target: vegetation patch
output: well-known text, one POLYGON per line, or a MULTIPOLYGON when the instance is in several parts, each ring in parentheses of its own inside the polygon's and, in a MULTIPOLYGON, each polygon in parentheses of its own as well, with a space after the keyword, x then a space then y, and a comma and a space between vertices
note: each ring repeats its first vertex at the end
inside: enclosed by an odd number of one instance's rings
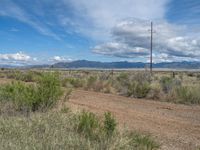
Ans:
POLYGON ((29 113, 27 112, 40 110, 41 111, 46 111, 54 106, 62 94, 62 92, 59 79, 58 74, 52 73, 47 73, 43 74, 38 82, 39 83, 31 84, 27 84, 22 82, 16 81, 12 82, 12 83, 1 86, 0 91, 0 103, 5 104, 10 103, 13 107, 9 109, 15 109, 13 110, 29 113))
MULTIPOLYGON (((15 117, 9 117, 7 118, 0 116, 0 147, 3 149, 16 149, 20 150, 27 149, 67 149, 96 150, 103 150, 101 149, 109 150, 113 149, 118 150, 124 149, 139 150, 155 150, 159 148, 158 144, 154 141, 151 137, 139 134, 131 134, 128 132, 123 131, 114 133, 114 136, 107 136, 103 133, 101 128, 98 124, 104 124, 103 121, 95 116, 95 115, 88 112, 83 112, 79 114, 52 112, 42 114, 40 113, 31 114, 30 118, 26 118, 21 116, 15 117), (91 134, 96 134, 96 136, 91 136, 91 134), (76 120, 77 117, 81 119, 76 120), (97 124, 97 118, 99 120, 97 124), (97 135, 96 131, 99 131, 97 135)), ((107 130, 113 131, 113 128, 108 127, 107 130)))

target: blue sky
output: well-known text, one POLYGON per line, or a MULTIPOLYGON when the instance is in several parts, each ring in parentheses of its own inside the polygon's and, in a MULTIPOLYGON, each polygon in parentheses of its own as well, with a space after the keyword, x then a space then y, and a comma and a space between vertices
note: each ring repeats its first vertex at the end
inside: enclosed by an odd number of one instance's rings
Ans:
POLYGON ((139 61, 148 62, 149 54, 149 31, 150 21, 154 21, 154 62, 189 61, 198 61, 200 57, 200 40, 199 36, 200 32, 200 1, 198 0, 117 0, 55 0, 0 0, 0 64, 15 64, 19 65, 30 64, 50 64, 61 61, 69 61, 83 59, 99 61, 139 61))

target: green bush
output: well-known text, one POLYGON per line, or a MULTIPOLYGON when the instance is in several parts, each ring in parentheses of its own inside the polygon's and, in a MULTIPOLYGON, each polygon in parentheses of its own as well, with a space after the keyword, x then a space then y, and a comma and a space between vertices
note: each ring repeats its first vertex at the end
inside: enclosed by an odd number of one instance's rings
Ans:
POLYGON ((118 76, 117 76, 116 80, 119 82, 121 86, 125 86, 129 85, 129 77, 127 73, 122 73, 118 76))
POLYGON ((90 89, 92 89, 94 86, 97 80, 97 77, 95 76, 90 76, 87 80, 87 87, 85 88, 90 89))
POLYGON ((30 71, 26 70, 22 71, 16 70, 12 70, 14 71, 10 71, 7 75, 7 78, 18 80, 26 82, 32 82, 37 81, 37 79, 42 75, 38 72, 37 72, 29 70, 30 71))
POLYGON ((24 81, 27 82, 33 82, 35 77, 34 73, 31 71, 30 71, 23 73, 19 74, 20 76, 19 75, 18 80, 24 81))
POLYGON ((75 78, 65 78, 62 82, 62 86, 67 87, 73 87, 77 88, 85 86, 84 85, 84 80, 79 79, 75 78))
POLYGON ((58 73, 46 73, 44 74, 43 74, 40 80, 39 80, 37 88, 38 88, 38 93, 37 91, 38 99, 38 104, 35 105, 36 109, 38 109, 37 107, 41 108, 43 110, 50 108, 52 108, 56 103, 59 99, 60 97, 63 93, 60 82, 59 75, 58 73))
POLYGON ((11 84, 3 85, 0 89, 0 101, 9 102, 11 102, 16 110, 21 111, 25 111, 23 110, 30 111, 34 111, 39 110, 44 111, 54 106, 59 98, 62 94, 59 78, 57 74, 52 74, 48 73, 43 75, 37 84, 27 84, 17 81, 19 82, 12 82, 11 84))
POLYGON ((130 82, 128 89, 128 96, 132 96, 138 98, 145 98, 149 92, 150 91, 150 87, 149 83, 145 82, 147 83, 140 83, 136 81, 131 83, 130 82))
POLYGON ((87 137, 92 138, 94 138, 97 134, 99 127, 99 123, 98 119, 95 114, 94 114, 90 112, 83 111, 83 112, 79 114, 78 119, 78 125, 77 130, 80 134, 81 133, 87 137))
POLYGON ((184 87, 180 87, 176 89, 177 98, 179 103, 190 104, 200 104, 200 87, 194 87, 182 86, 184 87))
POLYGON ((142 150, 155 150, 159 148, 159 145, 148 136, 143 136, 139 134, 133 133, 131 137, 132 137, 131 143, 132 143, 135 148, 135 149, 142 150))
POLYGON ((143 98, 147 96, 147 95, 150 90, 150 86, 151 78, 149 74, 145 72, 139 72, 135 74, 131 74, 129 75, 126 73, 121 73, 117 78, 118 84, 116 84, 116 88, 118 89, 119 93, 122 93, 120 94, 125 95, 138 98, 143 98))
POLYGON ((117 124, 115 119, 110 112, 106 112, 104 115, 104 127, 103 128, 107 136, 109 136, 113 135, 114 131, 115 132, 117 124))
POLYGON ((168 93, 174 89, 175 88, 181 86, 181 81, 177 79, 174 78, 174 79, 170 77, 167 77, 163 76, 160 81, 160 84, 164 93, 168 93))
POLYGON ((12 102, 14 108, 12 108, 20 111, 30 111, 32 108, 34 104, 37 100, 37 91, 34 85, 25 85, 24 83, 18 82, 13 82, 10 84, 8 84, 2 87, 1 86, 0 93, 0 97, 1 101, 5 101, 12 102))

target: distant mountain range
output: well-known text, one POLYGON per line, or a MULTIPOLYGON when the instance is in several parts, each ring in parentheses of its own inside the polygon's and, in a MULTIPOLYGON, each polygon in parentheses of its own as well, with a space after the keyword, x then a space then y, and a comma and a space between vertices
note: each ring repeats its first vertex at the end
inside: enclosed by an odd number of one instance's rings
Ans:
MULTIPOLYGON (((80 60, 76 60, 78 61, 66 62, 62 62, 56 63, 52 65, 40 65, 24 66, 20 68, 66 68, 66 69, 69 68, 73 69, 74 68, 87 68, 106 69, 121 69, 142 68, 149 67, 149 65, 148 63, 138 62, 129 62, 125 61, 117 62, 102 62, 94 61, 80 60)), ((179 69, 200 69, 200 62, 190 62, 185 61, 181 62, 170 62, 154 63, 153 66, 155 68, 160 68, 179 69)), ((9 65, 0 65, 1 68, 18 68, 20 67, 17 67, 9 65)))
MULTIPOLYGON (((50 67, 57 68, 97 68, 109 69, 111 68, 116 69, 120 69, 137 68, 142 68, 149 67, 149 65, 148 63, 138 62, 129 62, 125 61, 117 62, 103 62, 93 61, 81 60, 77 60, 79 61, 65 62, 60 62, 53 65, 50 67)), ((190 62, 185 61, 181 62, 170 62, 154 63, 153 66, 155 68, 160 68, 181 69, 200 69, 200 62, 190 62)))

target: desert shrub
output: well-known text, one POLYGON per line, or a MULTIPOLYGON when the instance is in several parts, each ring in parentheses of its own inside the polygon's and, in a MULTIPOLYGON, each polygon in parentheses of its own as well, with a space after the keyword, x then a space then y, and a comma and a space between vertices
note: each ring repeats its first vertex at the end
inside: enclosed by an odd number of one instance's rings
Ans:
POLYGON ((10 79, 18 79, 20 76, 21 72, 17 70, 11 70, 13 71, 9 71, 7 74, 7 78, 10 79))
POLYGON ((34 73, 32 71, 28 71, 28 72, 23 73, 22 72, 18 78, 18 80, 24 81, 27 82, 33 82, 34 80, 34 73))
POLYGON ((106 81, 104 85, 103 84, 103 89, 101 90, 105 93, 112 93, 114 91, 113 82, 112 80, 107 80, 109 81, 106 81))
POLYGON ((0 93, 1 101, 5 101, 12 102, 14 109, 21 111, 30 111, 36 100, 37 94, 36 87, 35 89, 34 85, 25 85, 24 83, 18 82, 13 82, 10 84, 8 84, 2 87, 0 91, 1 91, 0 93))
POLYGON ((159 148, 159 145, 153 140, 148 136, 143 136, 139 134, 135 133, 132 133, 132 139, 131 141, 133 145, 136 149, 143 150, 154 150, 159 148))
POLYGON ((145 71, 146 72, 139 72, 134 75, 133 75, 131 80, 138 81, 136 82, 143 83, 150 83, 152 79, 152 77, 150 73, 145 71))
POLYGON ((96 136, 99 128, 99 123, 98 119, 95 114, 94 114, 90 112, 88 112, 84 111, 80 113, 78 117, 78 123, 77 130, 78 132, 83 134, 87 137, 91 138, 95 138, 93 137, 96 136))
POLYGON ((37 80, 40 76, 40 74, 33 71, 24 71, 14 70, 12 71, 7 74, 7 78, 18 80, 26 82, 30 82, 37 81, 37 80))
POLYGON ((90 76, 87 80, 87 87, 88 89, 92 89, 94 85, 97 80, 97 77, 95 76, 90 76))
POLYGON ((175 78, 174 79, 170 77, 163 76, 160 80, 160 85, 162 89, 165 93, 169 93, 172 89, 173 91, 173 88, 180 86, 181 86, 181 81, 175 78))
POLYGON ((193 72, 189 72, 188 71, 187 76, 192 77, 196 76, 195 75, 195 73, 193 72))
POLYGON ((116 90, 121 94, 123 95, 127 95, 128 89, 128 87, 130 83, 129 75, 126 73, 120 73, 116 78, 116 82, 113 82, 113 85, 116 90))
POLYGON ((113 135, 114 131, 115 132, 117 124, 115 119, 110 112, 106 112, 104 115, 104 124, 103 128, 107 136, 109 136, 113 135))
POLYGON ((60 97, 63 93, 60 82, 59 75, 58 73, 44 73, 38 83, 37 87, 37 91, 38 99, 36 105, 33 106, 37 109, 41 108, 40 109, 44 110, 50 108, 51 108, 56 104, 60 97))
POLYGON ((140 83, 137 81, 130 83, 128 87, 128 96, 130 96, 138 98, 142 98, 146 97, 150 90, 150 84, 146 82, 147 83, 140 83))
POLYGON ((200 79, 200 73, 198 73, 197 76, 196 76, 199 81, 200 79))
POLYGON ((194 87, 182 86, 184 87, 180 87, 176 89, 177 98, 179 103, 190 104, 200 104, 200 95, 199 90, 200 92, 200 87, 194 87))
POLYGON ((162 77, 160 81, 161 86, 163 91, 166 93, 167 93, 172 89, 172 85, 173 81, 172 78, 168 77, 162 77))
POLYGON ((16 110, 19 111, 27 111, 25 112, 32 111, 40 110, 44 111, 48 109, 48 108, 52 108, 56 103, 60 96, 61 96, 62 92, 59 79, 57 75, 48 73, 43 75, 38 83, 39 84, 33 84, 29 85, 18 81, 16 82, 12 82, 11 84, 3 85, 0 89, 0 101, 9 102, 11 102, 16 110))
POLYGON ((97 92, 103 92, 104 90, 105 85, 105 81, 100 80, 97 76, 91 76, 87 79, 87 83, 85 87, 86 90, 93 90, 97 92))
POLYGON ((151 78, 149 74, 145 72, 138 72, 138 73, 131 75, 126 74, 128 73, 124 73, 120 74, 117 78, 117 82, 118 80, 119 85, 117 85, 118 90, 121 94, 138 98, 145 98, 148 93, 150 89, 150 86, 151 78))
POLYGON ((6 76, 4 72, 0 72, 0 78, 5 78, 6 76))
POLYGON ((127 73, 122 73, 118 76, 117 76, 116 80, 120 83, 121 86, 127 86, 129 83, 129 77, 127 73))
POLYGON ((67 87, 73 87, 77 88, 85 86, 84 85, 84 80, 79 79, 75 78, 65 78, 62 82, 62 86, 67 87))
POLYGON ((155 86, 157 87, 151 87, 147 95, 147 98, 149 99, 158 100, 162 100, 159 98, 161 98, 163 93, 162 92, 162 91, 159 86, 155 86))
POLYGON ((97 92, 102 92, 103 88, 104 90, 104 86, 105 86, 103 81, 97 81, 93 84, 92 89, 97 92))
POLYGON ((104 118, 103 123, 100 122, 98 117, 93 113, 85 111, 82 111, 77 117, 77 124, 76 126, 78 133, 82 134, 86 137, 92 139, 99 139, 100 141, 101 136, 103 136, 105 135, 109 137, 113 135, 116 130, 116 126, 117 126, 116 120, 113 115, 109 112, 107 112, 104 114, 104 118))

